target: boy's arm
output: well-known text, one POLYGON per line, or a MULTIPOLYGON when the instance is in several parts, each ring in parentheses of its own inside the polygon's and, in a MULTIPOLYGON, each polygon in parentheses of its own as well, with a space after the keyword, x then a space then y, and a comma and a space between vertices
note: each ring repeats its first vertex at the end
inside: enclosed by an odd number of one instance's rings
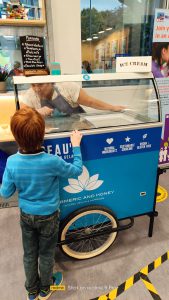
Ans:
POLYGON ((57 168, 57 172, 59 172, 58 176, 62 177, 66 177, 66 178, 74 176, 79 176, 82 172, 82 160, 80 147, 73 147, 74 160, 73 163, 68 163, 64 161, 64 160, 60 158, 58 162, 57 168))
POLYGON ((2 185, 0 189, 0 196, 4 198, 8 198, 13 195, 16 190, 16 187, 13 181, 9 170, 7 169, 9 168, 5 168, 4 175, 3 173, 2 185))

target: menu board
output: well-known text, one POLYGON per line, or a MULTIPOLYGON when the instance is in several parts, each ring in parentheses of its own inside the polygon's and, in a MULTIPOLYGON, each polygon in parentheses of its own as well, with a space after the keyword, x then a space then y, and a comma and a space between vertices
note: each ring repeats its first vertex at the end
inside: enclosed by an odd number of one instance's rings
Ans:
POLYGON ((36 70, 41 69, 41 70, 46 68, 45 63, 44 48, 44 44, 43 37, 33 36, 22 36, 21 38, 20 36, 21 48, 23 64, 23 69, 26 70, 36 70))

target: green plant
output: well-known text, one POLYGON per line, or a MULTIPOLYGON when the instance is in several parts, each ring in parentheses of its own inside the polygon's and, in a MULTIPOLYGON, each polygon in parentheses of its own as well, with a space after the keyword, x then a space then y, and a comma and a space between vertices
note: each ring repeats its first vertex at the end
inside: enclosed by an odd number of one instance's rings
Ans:
POLYGON ((6 81, 7 77, 8 79, 9 73, 8 67, 6 64, 4 67, 0 66, 0 81, 6 81))

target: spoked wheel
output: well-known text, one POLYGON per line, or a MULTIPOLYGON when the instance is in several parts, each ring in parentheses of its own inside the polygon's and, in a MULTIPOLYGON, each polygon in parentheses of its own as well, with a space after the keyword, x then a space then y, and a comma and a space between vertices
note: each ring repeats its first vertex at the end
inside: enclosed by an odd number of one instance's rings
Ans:
POLYGON ((61 241, 67 240, 68 244, 61 245, 62 251, 69 256, 78 259, 86 259, 94 257, 102 253, 114 242, 118 232, 113 232, 109 233, 112 228, 117 228, 118 222, 116 218, 113 214, 111 210, 101 206, 88 206, 74 212, 68 216, 61 226, 60 237, 61 241), (96 236, 91 236, 96 233, 100 234, 96 236), (79 241, 77 238, 86 238, 79 241), (109 230, 109 232, 105 234, 105 230, 109 230))

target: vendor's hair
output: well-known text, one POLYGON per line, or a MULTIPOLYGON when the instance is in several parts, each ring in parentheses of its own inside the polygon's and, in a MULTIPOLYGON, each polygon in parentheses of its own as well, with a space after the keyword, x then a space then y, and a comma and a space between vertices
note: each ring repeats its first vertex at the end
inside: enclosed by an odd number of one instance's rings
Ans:
POLYGON ((161 55, 162 49, 166 48, 165 49, 167 50, 169 46, 169 42, 155 42, 154 44, 153 42, 152 55, 152 59, 157 61, 157 62, 160 67, 161 63, 161 55))
POLYGON ((15 113, 11 119, 11 123, 10 124, 12 133, 20 149, 26 152, 34 152, 40 148, 43 142, 45 131, 45 122, 42 116, 35 110, 31 108, 27 107, 19 110, 15 113))

